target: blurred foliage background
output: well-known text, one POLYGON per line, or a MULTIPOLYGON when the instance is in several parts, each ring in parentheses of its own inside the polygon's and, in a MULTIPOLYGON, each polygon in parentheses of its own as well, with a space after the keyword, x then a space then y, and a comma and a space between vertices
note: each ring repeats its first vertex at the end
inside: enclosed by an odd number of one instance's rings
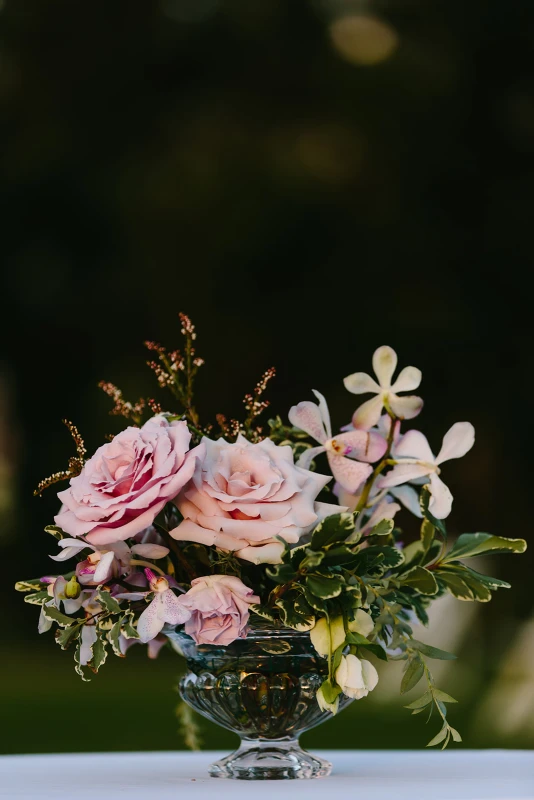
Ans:
MULTIPOLYGON (((419 420, 435 449, 452 421, 469 419, 477 429, 477 446, 464 460, 447 466, 446 480, 456 498, 449 526, 453 533, 478 530, 530 538, 530 383, 532 367, 532 190, 534 179, 534 11, 527 2, 402 0, 119 0, 79 5, 65 0, 0 0, 1 251, 3 272, 0 399, 1 709, 0 749, 4 752, 181 748, 173 713, 178 662, 169 651, 153 664, 138 647, 123 662, 113 658, 91 683, 83 685, 50 637, 36 635, 37 613, 12 591, 14 580, 49 573, 53 541, 41 531, 57 510, 54 492, 36 500, 31 493, 40 479, 65 465, 72 446, 60 418, 74 419, 92 451, 119 425, 97 383, 101 378, 117 383, 129 398, 157 394, 141 342, 148 337, 172 346, 179 338, 177 311, 189 312, 198 327, 198 352, 207 362, 198 379, 198 405, 205 416, 240 414, 242 397, 271 364, 279 371, 270 391, 273 412, 282 414, 316 388, 327 394, 336 425, 348 422, 356 401, 342 387, 343 375, 368 368, 373 349, 387 342, 399 350, 400 362, 421 367, 426 406, 419 420)), ((443 688, 462 702, 450 712, 468 747, 534 745, 534 620, 532 613, 533 548, 525 557, 499 557, 486 567, 514 584, 486 606, 439 602, 425 640, 458 652, 459 662, 441 665, 443 688)), ((395 665, 384 666, 379 691, 305 738, 308 744, 358 748, 422 746, 430 733, 402 707, 395 665)), ((206 746, 229 747, 233 736, 202 722, 206 746)))

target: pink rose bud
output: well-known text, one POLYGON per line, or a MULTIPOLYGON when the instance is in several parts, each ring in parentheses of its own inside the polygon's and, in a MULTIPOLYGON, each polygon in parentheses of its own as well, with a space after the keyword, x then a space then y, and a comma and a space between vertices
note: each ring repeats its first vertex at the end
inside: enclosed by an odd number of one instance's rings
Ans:
POLYGON ((260 602, 260 598, 254 595, 252 590, 245 586, 239 578, 232 576, 214 575, 194 579, 188 592, 177 599, 179 604, 192 614, 185 624, 185 632, 199 644, 214 644, 226 646, 238 638, 245 638, 250 604, 260 602))

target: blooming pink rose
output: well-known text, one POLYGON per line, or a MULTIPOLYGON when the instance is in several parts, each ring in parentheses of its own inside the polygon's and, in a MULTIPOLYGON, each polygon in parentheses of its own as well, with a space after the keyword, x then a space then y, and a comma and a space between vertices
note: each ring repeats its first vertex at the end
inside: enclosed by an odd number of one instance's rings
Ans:
POLYGON ((225 646, 237 639, 246 637, 246 627, 249 616, 249 604, 260 602, 260 598, 254 595, 252 590, 245 586, 238 577, 224 575, 214 575, 194 579, 188 592, 178 598, 178 603, 190 612, 191 616, 185 623, 185 632, 193 638, 197 644, 214 644, 225 646))
POLYGON ((295 466, 290 446, 277 446, 269 438, 257 443, 249 443, 241 434, 235 443, 229 443, 221 438, 217 442, 204 437, 205 457, 198 461, 192 481, 181 491, 175 502, 185 519, 169 533, 177 540, 193 541, 235 552, 238 557, 256 563, 279 563, 284 545, 274 537, 280 537, 289 543, 297 543, 303 534, 311 530, 326 516, 346 510, 336 505, 315 502, 316 495, 332 478, 295 466))
POLYGON ((163 416, 155 416, 140 428, 129 427, 120 433, 110 442, 100 447, 86 463, 78 476, 71 479, 69 488, 58 494, 64 505, 54 522, 74 537, 82 536, 93 545, 109 544, 135 536, 149 526, 168 500, 172 500, 192 476, 197 458, 203 450, 203 445, 188 452, 191 435, 185 421, 168 422, 163 416))

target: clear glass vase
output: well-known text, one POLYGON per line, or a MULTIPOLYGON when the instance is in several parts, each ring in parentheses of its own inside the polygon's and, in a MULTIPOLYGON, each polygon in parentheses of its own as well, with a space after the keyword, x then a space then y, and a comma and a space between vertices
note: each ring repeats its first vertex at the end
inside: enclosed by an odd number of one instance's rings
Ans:
MULTIPOLYGON (((240 639, 227 646, 199 645, 180 630, 166 632, 176 650, 185 657, 189 669, 180 682, 180 695, 192 708, 212 721, 238 734, 241 738, 241 745, 235 752, 210 766, 210 775, 214 777, 251 780, 260 779, 302 779, 328 776, 332 765, 323 759, 307 752, 299 746, 298 738, 300 734, 331 717, 330 713, 320 710, 315 695, 327 671, 327 661, 318 656, 311 643, 309 633, 260 623, 250 628, 246 639, 240 639)), ((352 701, 342 694, 340 701, 340 710, 352 701)))

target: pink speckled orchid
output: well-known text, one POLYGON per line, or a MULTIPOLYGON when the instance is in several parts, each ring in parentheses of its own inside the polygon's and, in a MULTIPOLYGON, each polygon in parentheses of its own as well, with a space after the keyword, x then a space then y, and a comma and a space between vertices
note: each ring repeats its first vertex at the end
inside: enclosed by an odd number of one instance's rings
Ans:
POLYGON ((149 584, 149 590, 145 592, 117 595, 118 599, 124 598, 139 599, 148 595, 153 592, 155 596, 139 617, 137 629, 142 643, 146 643, 155 638, 161 631, 165 623, 173 625, 183 624, 190 618, 191 612, 178 602, 178 598, 170 587, 170 580, 165 576, 157 576, 151 569, 147 568, 144 571, 149 584))
POLYGON ((345 431, 333 437, 329 411, 324 395, 313 389, 319 402, 318 405, 310 401, 304 401, 291 408, 288 415, 289 420, 293 426, 302 430, 321 444, 317 447, 309 448, 301 456, 297 465, 308 470, 313 459, 321 453, 325 452, 334 478, 348 493, 355 493, 360 485, 368 478, 372 471, 370 464, 380 459, 386 451, 387 445, 385 440, 378 432, 358 430, 345 431))
POLYGON ((353 416, 353 424, 356 429, 368 430, 378 424, 383 407, 400 419, 412 419, 419 414, 423 406, 423 401, 420 397, 414 396, 399 397, 397 393, 415 390, 420 384, 422 376, 420 370, 412 366, 402 369, 396 381, 392 384, 392 380, 397 364, 397 354, 390 346, 381 346, 375 352, 372 359, 373 367, 378 382, 366 373, 360 372, 349 375, 344 380, 344 384, 347 390, 354 394, 375 393, 375 397, 363 403, 355 412, 353 416))
POLYGON ((138 556, 142 559, 148 558, 157 560, 168 555, 169 549, 161 545, 153 543, 137 543, 129 547, 124 540, 97 548, 82 539, 66 538, 58 542, 58 546, 63 550, 58 556, 49 556, 56 561, 63 561, 75 556, 85 549, 92 551, 85 560, 78 563, 76 567, 76 574, 79 581, 82 585, 99 585, 107 582, 114 578, 121 577, 130 574, 134 565, 148 566, 147 562, 134 558, 138 556))
POLYGON ((395 449, 395 457, 398 462, 388 474, 381 478, 378 484, 380 488, 387 489, 428 477, 431 497, 428 510, 438 519, 445 519, 451 511, 453 498, 450 491, 440 478, 440 465, 444 462, 464 456, 474 445, 474 426, 468 422, 460 422, 454 424, 445 435, 438 455, 434 456, 426 438, 420 431, 412 430, 406 433, 395 449))

